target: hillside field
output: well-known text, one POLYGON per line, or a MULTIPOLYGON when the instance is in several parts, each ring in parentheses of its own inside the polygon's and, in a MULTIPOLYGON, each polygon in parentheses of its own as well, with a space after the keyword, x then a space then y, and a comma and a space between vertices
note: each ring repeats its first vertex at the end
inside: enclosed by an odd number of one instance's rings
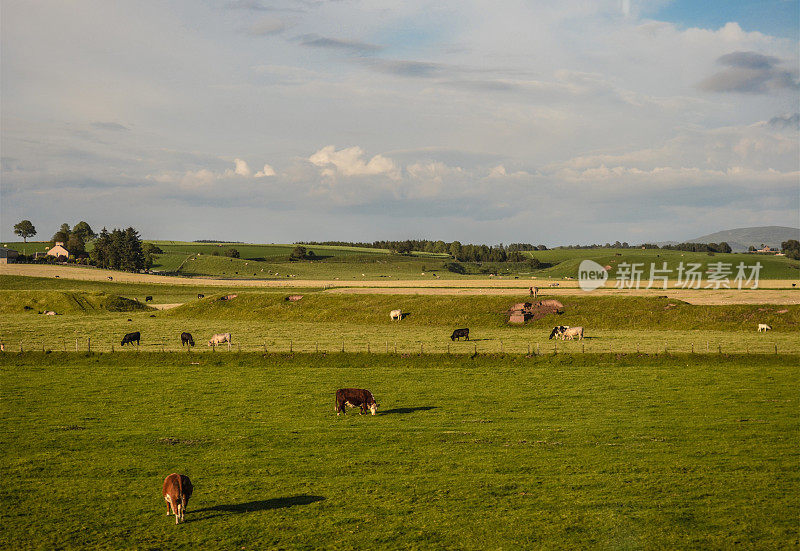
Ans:
POLYGON ((798 356, 730 357, 642 357, 564 356, 532 358, 371 356, 360 354, 304 355, 68 354, 0 354, 4 398, 0 403, 0 437, 3 478, 0 547, 18 549, 214 548, 465 549, 560 548, 728 548, 787 548, 798 539, 798 414, 800 410, 798 356), (171 471, 188 474, 195 485, 184 525, 166 516, 160 484, 171 471), (346 386, 370 388, 381 405, 377 417, 333 413, 333 391, 346 386))
MULTIPOLYGON (((581 261, 587 258, 609 268, 609 279, 615 281, 620 263, 641 264, 645 283, 649 278, 651 268, 668 270, 672 279, 677 279, 679 264, 699 263, 701 273, 706 274, 710 263, 730 264, 731 280, 735 277, 739 263, 750 266, 761 263, 760 278, 800 281, 800 262, 779 256, 738 253, 724 254, 696 253, 656 249, 559 249, 525 252, 525 256, 536 258, 542 265, 534 270, 527 262, 487 263, 461 262, 464 273, 455 273, 447 268, 455 261, 447 255, 416 252, 409 255, 394 254, 384 249, 324 246, 307 246, 316 255, 315 259, 291 262, 287 258, 295 245, 271 245, 226 243, 222 244, 154 241, 165 253, 155 256, 154 271, 190 277, 219 277, 231 279, 386 280, 458 280, 479 278, 516 277, 521 279, 576 278, 581 261), (229 248, 236 248, 241 255, 238 259, 221 256, 229 248)), ((45 242, 31 242, 26 245, 19 243, 8 243, 11 247, 27 254, 48 248, 45 242)))

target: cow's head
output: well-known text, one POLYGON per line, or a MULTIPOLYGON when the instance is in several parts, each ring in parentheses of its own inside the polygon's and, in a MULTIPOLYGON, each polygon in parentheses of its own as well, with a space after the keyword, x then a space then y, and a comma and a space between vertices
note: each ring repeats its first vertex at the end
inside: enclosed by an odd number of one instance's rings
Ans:
POLYGON ((370 411, 372 416, 376 415, 378 405, 374 400, 368 407, 370 411))

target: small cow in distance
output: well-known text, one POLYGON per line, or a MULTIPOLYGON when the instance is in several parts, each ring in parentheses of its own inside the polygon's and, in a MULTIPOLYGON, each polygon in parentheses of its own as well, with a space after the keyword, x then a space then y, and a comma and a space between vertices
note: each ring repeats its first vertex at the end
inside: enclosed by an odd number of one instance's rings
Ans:
POLYGON ((208 343, 209 346, 214 346, 222 344, 228 342, 226 343, 232 344, 231 333, 224 333, 222 334, 214 334, 211 339, 208 343))
POLYGON ((463 337, 467 340, 469 340, 469 329, 467 328, 460 328, 462 329, 458 329, 454 330, 451 336, 451 341, 462 338, 463 337))
POLYGON ((561 333, 561 339, 564 340, 568 339, 572 340, 577 336, 579 340, 583 339, 584 329, 583 327, 568 327, 565 331, 561 333))
POLYGON ((554 327, 550 334, 549 339, 553 339, 554 337, 558 337, 564 333, 568 328, 569 330, 569 326, 566 326, 561 325, 554 327))
POLYGON ((366 414, 368 409, 372 415, 376 415, 377 408, 379 407, 370 391, 365 389, 346 388, 344 389, 338 389, 335 396, 336 404, 335 409, 337 416, 341 413, 346 413, 346 406, 360 408, 360 414, 366 414))
POLYGON ((132 344, 135 340, 137 347, 140 343, 140 332, 136 332, 128 333, 123 338, 121 342, 121 347, 128 343, 132 344))
POLYGON ((149 302, 153 300, 153 297, 151 296, 146 296, 145 298, 145 302, 149 302))
POLYGON ((402 320, 403 316, 402 310, 398 309, 397 309, 390 311, 389 315, 390 315, 391 320, 395 320, 398 321, 402 320))
POLYGON ((534 297, 535 300, 538 296, 539 291, 538 287, 533 286, 535 287, 529 287, 529 295, 533 297, 534 297))
POLYGON ((768 324, 766 324, 760 323, 762 324, 758 324, 758 332, 765 332, 772 329, 768 324))
POLYGON ((188 476, 182 474, 172 473, 163 481, 162 494, 168 505, 167 516, 174 514, 176 518, 176 524, 183 520, 189 500, 193 492, 193 486, 188 476))
POLYGON ((200 293, 198 293, 197 298, 200 299, 204 298, 205 295, 200 293))
POLYGON ((107 278, 109 281, 113 281, 113 277, 111 276, 107 276, 107 278))
POLYGON ((189 346, 195 346, 195 343, 191 334, 187 332, 183 332, 181 335, 181 340, 182 346, 187 344, 187 342, 189 346))

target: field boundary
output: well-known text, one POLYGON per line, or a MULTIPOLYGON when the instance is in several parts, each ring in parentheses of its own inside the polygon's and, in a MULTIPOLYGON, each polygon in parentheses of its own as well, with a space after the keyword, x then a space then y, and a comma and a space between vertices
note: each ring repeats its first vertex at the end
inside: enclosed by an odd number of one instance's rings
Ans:
POLYGON ((60 346, 32 341, 23 341, 5 344, 0 357, 31 353, 46 354, 54 353, 127 355, 136 354, 181 354, 191 356, 241 355, 253 354, 304 355, 353 354, 372 356, 512 356, 530 357, 563 355, 572 356, 603 356, 607 357, 632 355, 651 356, 665 355, 670 356, 783 356, 800 358, 800 352, 787 351, 778 342, 764 342, 754 346, 746 345, 743 349, 728 342, 710 341, 690 342, 683 346, 671 346, 666 343, 662 346, 642 345, 635 343, 588 344, 580 342, 531 341, 525 344, 504 345, 502 340, 483 343, 465 341, 433 345, 417 342, 388 341, 356 342, 343 340, 339 343, 293 340, 265 342, 261 344, 247 343, 243 345, 239 343, 206 347, 204 342, 193 348, 179 346, 164 341, 142 345, 120 346, 112 343, 93 341, 91 337, 81 337, 71 341, 63 340, 60 346))

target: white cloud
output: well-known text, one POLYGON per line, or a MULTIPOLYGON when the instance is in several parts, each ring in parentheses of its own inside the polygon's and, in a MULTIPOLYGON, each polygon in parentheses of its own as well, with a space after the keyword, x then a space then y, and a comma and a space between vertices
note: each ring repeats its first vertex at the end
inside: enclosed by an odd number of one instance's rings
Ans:
POLYGON ((335 146, 330 145, 321 149, 307 159, 314 165, 322 168, 321 175, 328 177, 333 177, 337 175, 350 176, 378 175, 385 174, 393 178, 398 178, 396 165, 392 160, 379 154, 374 156, 366 162, 364 158, 364 152, 358 145, 336 151, 335 146))
POLYGON ((276 174, 275 170, 269 164, 265 164, 262 170, 256 173, 255 176, 257 178, 267 177, 271 176, 275 176, 276 174))
POLYGON ((226 175, 234 174, 239 176, 246 177, 251 177, 252 173, 247 163, 243 159, 236 158, 234 161, 235 167, 233 171, 226 171, 226 175))

